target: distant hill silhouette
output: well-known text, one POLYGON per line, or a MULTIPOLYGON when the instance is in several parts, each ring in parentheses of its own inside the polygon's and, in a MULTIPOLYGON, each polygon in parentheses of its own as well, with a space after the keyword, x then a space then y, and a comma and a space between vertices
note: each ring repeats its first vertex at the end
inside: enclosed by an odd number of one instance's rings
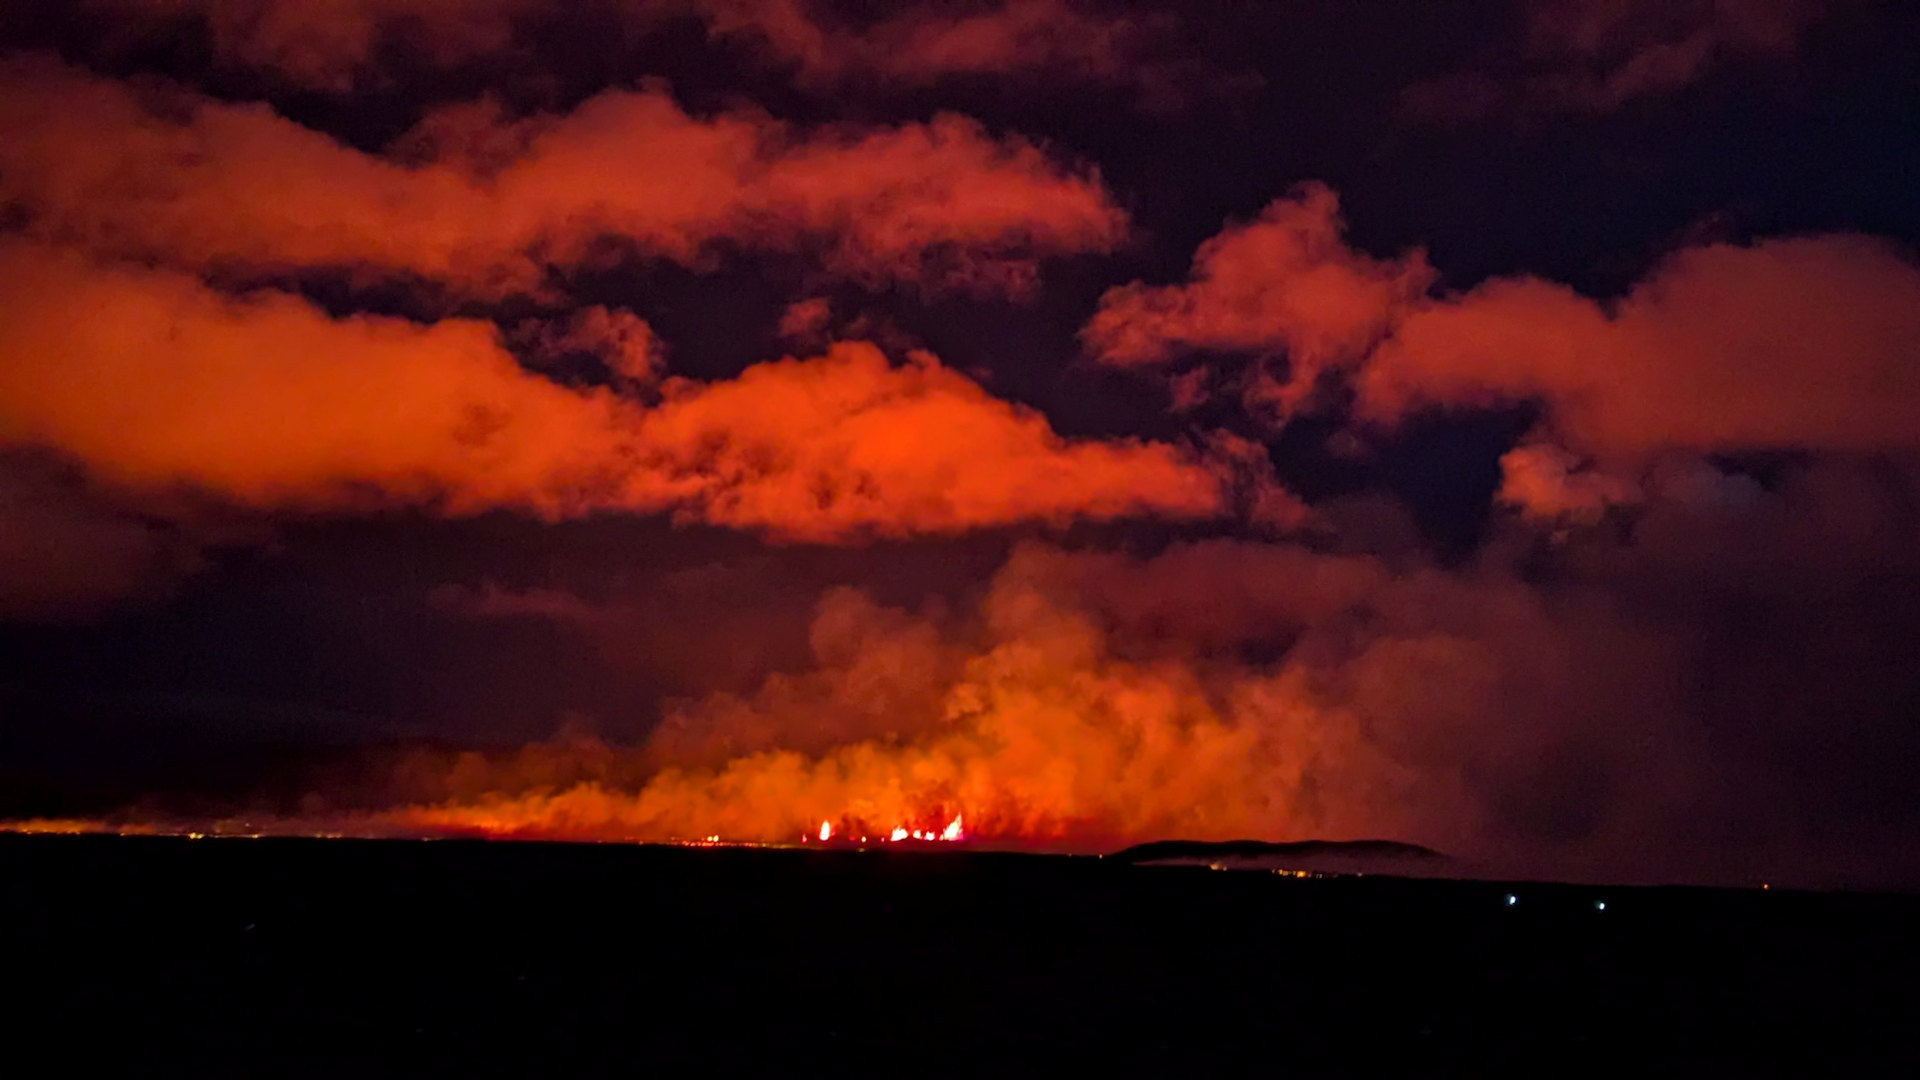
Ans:
POLYGON ((1214 842, 1183 840, 1164 840, 1135 845, 1105 857, 1126 863, 1144 863, 1170 861, 1253 860, 1297 860, 1315 862, 1329 859, 1426 863, 1447 861, 1448 856, 1420 845, 1388 840, 1367 839, 1351 841, 1312 840, 1278 843, 1253 840, 1214 842))

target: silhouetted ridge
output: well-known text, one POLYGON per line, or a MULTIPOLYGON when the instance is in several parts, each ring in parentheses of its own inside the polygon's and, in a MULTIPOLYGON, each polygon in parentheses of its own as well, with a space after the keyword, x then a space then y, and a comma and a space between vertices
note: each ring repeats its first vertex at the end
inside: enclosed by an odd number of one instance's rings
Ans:
POLYGON ((1165 840, 1139 844, 1111 854, 1107 858, 1128 862, 1147 862, 1174 859, 1285 857, 1308 858, 1332 857, 1377 858, 1416 860, 1444 860, 1446 855, 1420 845, 1388 840, 1329 841, 1313 840, 1281 843, 1247 840, 1216 842, 1181 840, 1165 840))

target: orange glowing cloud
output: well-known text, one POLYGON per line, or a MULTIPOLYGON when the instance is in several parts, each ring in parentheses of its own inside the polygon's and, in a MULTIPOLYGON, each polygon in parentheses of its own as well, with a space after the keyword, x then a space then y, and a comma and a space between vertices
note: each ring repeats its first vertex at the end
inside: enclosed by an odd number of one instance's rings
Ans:
POLYGON ((179 267, 259 275, 318 268, 428 279, 480 297, 538 290, 547 274, 606 260, 610 249, 697 265, 719 247, 816 253, 829 271, 863 282, 1018 292, 1031 287, 1042 257, 1112 249, 1126 236, 1127 220, 1092 171, 1070 168, 1016 137, 995 138, 960 116, 867 131, 798 131, 755 112, 691 117, 660 90, 606 91, 565 115, 508 120, 483 107, 463 106, 430 117, 386 157, 364 153, 278 116, 263 104, 230 105, 177 90, 149 95, 42 59, 0 62, 0 191, 36 237, 179 267))
POLYGON ((0 339, 0 439, 64 451, 108 481, 140 488, 186 484, 255 505, 323 508, 353 504, 357 493, 413 501, 445 498, 456 512, 511 505, 554 515, 590 509, 601 469, 625 423, 626 407, 608 391, 575 392, 524 373, 498 343, 491 323, 452 321, 426 326, 372 316, 334 320, 300 298, 269 292, 226 298, 182 274, 96 266, 75 253, 16 242, 0 246, 0 281, 9 301, 0 339))
POLYGON ((1074 443, 1057 437, 1040 414, 994 399, 976 384, 922 353, 893 368, 873 346, 844 343, 816 360, 790 360, 753 367, 734 380, 717 384, 671 383, 645 426, 644 458, 699 519, 809 539, 865 530, 899 532, 896 521, 911 521, 913 531, 952 532, 993 524, 1083 516, 1105 519, 1153 513, 1179 518, 1205 518, 1223 511, 1223 471, 1164 446, 1131 440, 1074 443))
POLYGON ((868 534, 946 533, 1018 522, 1153 515, 1203 519, 1229 510, 1234 467, 1161 444, 1063 440, 1039 414, 999 400, 926 354, 895 367, 872 345, 844 344, 817 358, 764 364, 719 384, 669 378, 652 408, 606 389, 564 387, 519 368, 490 323, 454 320, 428 325, 368 316, 333 319, 301 299, 269 291, 226 297, 181 274, 122 266, 102 267, 73 252, 17 241, 0 245, 0 294, 9 297, 0 330, 0 443, 63 451, 107 482, 137 489, 196 488, 254 506, 333 510, 374 501, 431 502, 455 514, 502 506, 553 517, 601 511, 659 512, 797 539, 830 541, 868 534))
POLYGON ((1592 506, 1629 499, 1628 486, 1593 475, 1577 477, 1579 456, 1641 458, 1653 453, 1797 448, 1845 453, 1911 448, 1920 437, 1920 265, 1888 243, 1856 235, 1829 235, 1685 248, 1660 263, 1622 299, 1603 303, 1537 277, 1495 278, 1462 295, 1431 295, 1432 273, 1417 252, 1386 262, 1352 250, 1343 242, 1333 194, 1311 185, 1252 225, 1232 226, 1200 247, 1190 284, 1162 287, 1132 285, 1111 291, 1081 336, 1107 362, 1135 367, 1166 362, 1193 348, 1240 355, 1255 402, 1287 418, 1324 375, 1350 379, 1361 418, 1391 424, 1420 407, 1479 408, 1538 402, 1555 437, 1571 441, 1570 456, 1536 446, 1509 460, 1509 493, 1517 503, 1546 507, 1560 499, 1592 506))
POLYGON ((1197 249, 1188 284, 1156 287, 1137 282, 1110 290, 1081 335, 1091 353, 1106 363, 1130 367, 1162 363, 1194 350, 1238 351, 1285 364, 1278 373, 1264 373, 1260 391, 1283 413, 1297 405, 1323 370, 1364 355, 1389 328, 1394 317, 1428 288, 1433 274, 1418 252, 1393 260, 1378 260, 1348 247, 1337 196, 1322 184, 1309 184, 1269 206, 1255 222, 1231 225, 1197 249))

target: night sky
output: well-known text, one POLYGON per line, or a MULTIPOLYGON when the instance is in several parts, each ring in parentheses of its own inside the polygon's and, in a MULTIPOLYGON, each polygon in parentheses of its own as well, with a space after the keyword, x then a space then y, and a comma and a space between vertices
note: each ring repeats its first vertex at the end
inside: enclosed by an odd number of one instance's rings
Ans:
POLYGON ((935 827, 962 813, 980 843, 1076 851, 1160 838, 1399 838, 1504 872, 1641 881, 1920 885, 1920 9, 1896 0, 1482 0, 1130 3, 1065 0, 81 0, 0 10, 0 819, 246 820, 370 832, 791 840, 814 828, 935 827))

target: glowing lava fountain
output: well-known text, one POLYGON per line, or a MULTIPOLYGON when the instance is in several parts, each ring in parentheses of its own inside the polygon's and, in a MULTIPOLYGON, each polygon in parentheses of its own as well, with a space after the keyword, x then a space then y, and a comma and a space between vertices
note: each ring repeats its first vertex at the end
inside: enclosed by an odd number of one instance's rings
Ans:
MULTIPOLYGON (((889 830, 864 831, 846 827, 844 820, 840 828, 831 820, 822 821, 817 834, 818 842, 829 843, 839 837, 843 842, 861 844, 874 842, 885 843, 919 842, 928 843, 957 843, 965 840, 964 815, 957 815, 942 828, 910 828, 905 825, 897 825, 889 830)), ((808 842, 811 838, 803 834, 802 843, 808 842)))

